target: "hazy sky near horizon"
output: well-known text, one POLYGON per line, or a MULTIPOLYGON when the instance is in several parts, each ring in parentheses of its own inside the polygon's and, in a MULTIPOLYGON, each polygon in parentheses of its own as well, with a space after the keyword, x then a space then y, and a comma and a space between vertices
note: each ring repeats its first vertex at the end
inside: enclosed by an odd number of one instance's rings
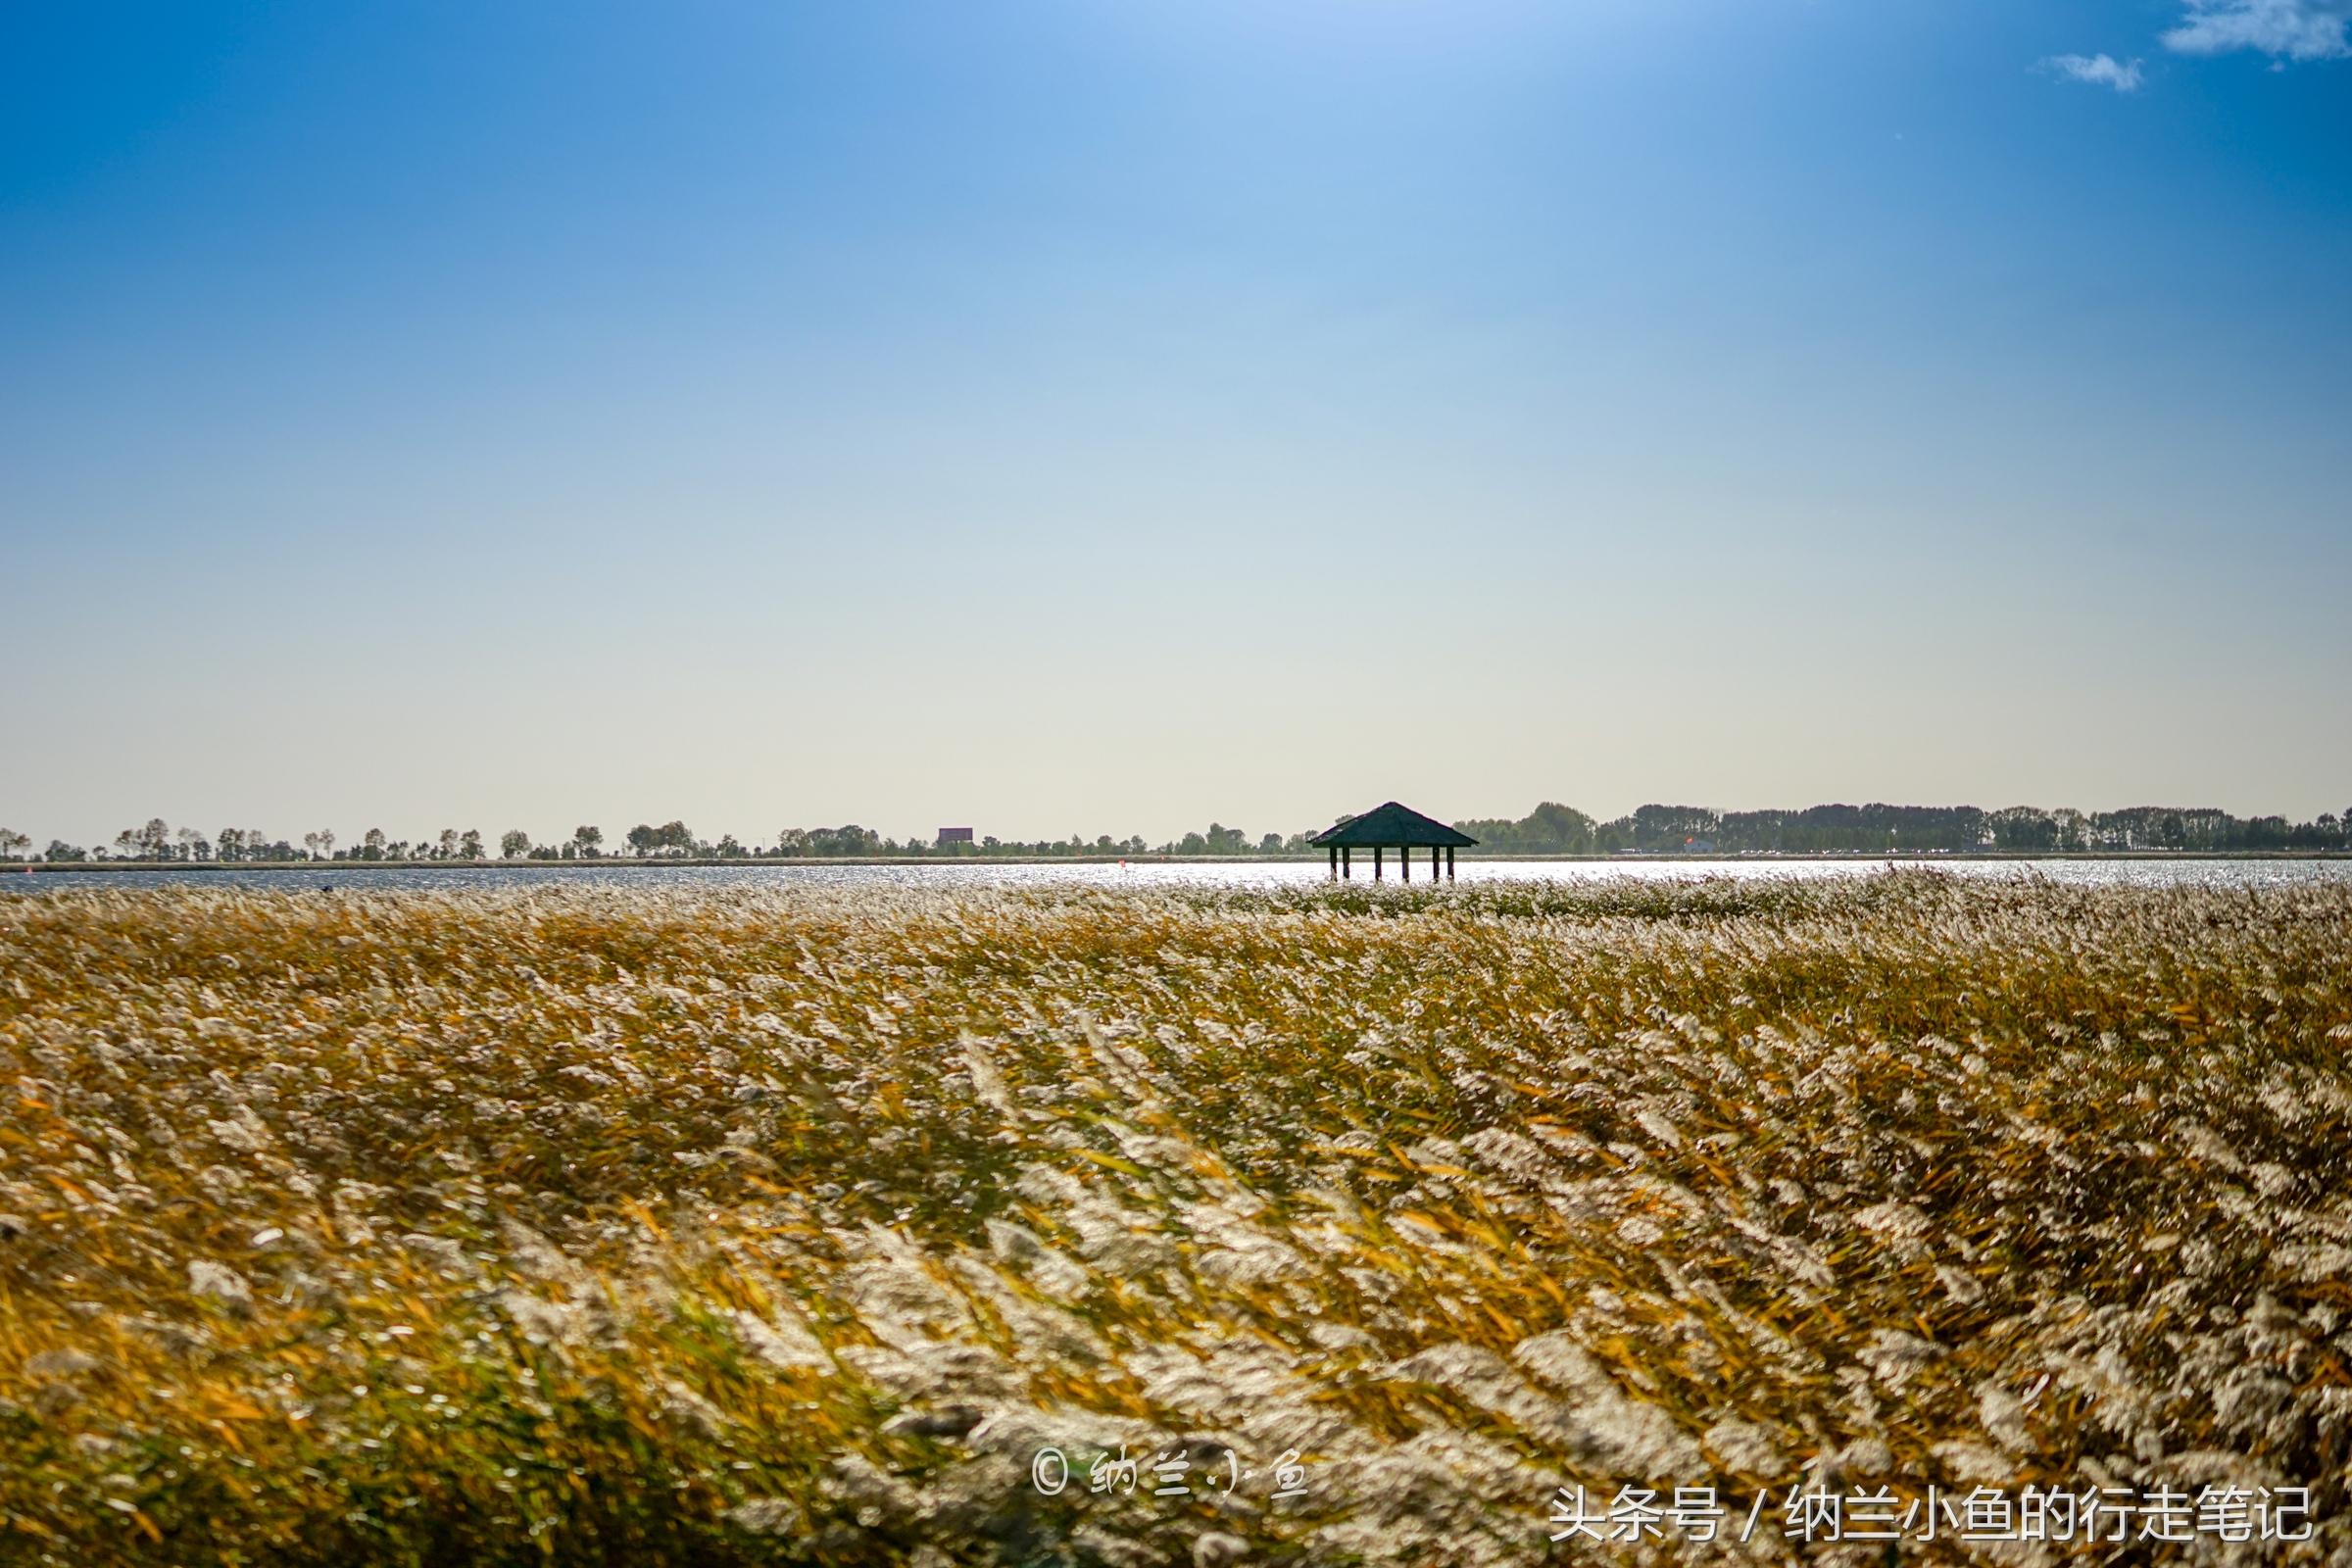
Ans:
POLYGON ((2306 815, 2352 805, 2352 79, 2346 0, 1615 0, 1327 3, 17 7, 0 35, 0 824, 87 843, 155 814, 206 828, 568 831, 680 817, 710 837, 855 820, 896 836, 962 823, 1004 838, 1309 827, 1393 796, 1446 817, 1522 812, 1544 798, 1613 815, 1652 799, 1738 808, 1848 800, 2102 807, 2160 802, 2306 815))

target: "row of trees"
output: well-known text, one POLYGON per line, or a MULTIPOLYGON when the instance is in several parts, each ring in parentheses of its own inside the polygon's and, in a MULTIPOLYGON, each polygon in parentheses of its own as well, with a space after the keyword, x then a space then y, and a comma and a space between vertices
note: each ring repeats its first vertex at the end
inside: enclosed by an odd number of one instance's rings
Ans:
MULTIPOLYGON (((174 829, 158 817, 139 828, 126 828, 117 835, 111 846, 79 847, 54 838, 38 858, 56 862, 102 860, 175 861, 279 861, 324 857, 335 837, 327 832, 305 834, 301 851, 283 839, 272 840, 259 829, 224 828, 211 840, 199 830, 186 827, 174 829)), ((0 859, 30 860, 31 839, 12 829, 0 828, 0 859)))
POLYGON ((1491 850, 1528 854, 1660 853, 1787 854, 1914 852, 2040 852, 2334 850, 2352 848, 2352 808, 2299 823, 2276 815, 2241 818, 2212 808, 2140 807, 2092 813, 2020 806, 1997 809, 1837 804, 1792 810, 1719 811, 1708 808, 1647 805, 1621 818, 1601 823, 1575 808, 1548 802, 1521 820, 1467 820, 1457 825, 1491 850))
MULTIPOLYGON (((1823 805, 1799 810, 1718 811, 1710 808, 1649 805, 1606 823, 1558 803, 1544 803, 1522 819, 1468 819, 1456 824, 1492 854, 1782 854, 1919 852, 2254 851, 2352 849, 2352 808, 2297 824, 2278 815, 2239 818, 2215 808, 2143 807, 2090 814, 2067 808, 1823 805)), ((782 830, 770 841, 745 845, 730 833, 711 843, 676 820, 629 828, 614 854, 637 859, 1075 857, 1128 855, 1230 856, 1314 853, 1309 831, 1252 837, 1220 822, 1153 847, 1140 837, 1037 841, 981 840, 955 844, 888 838, 862 826, 782 830)), ((481 861, 491 858, 481 830, 446 828, 410 841, 372 828, 347 848, 327 829, 305 833, 296 844, 256 829, 225 828, 213 836, 158 818, 88 850, 53 839, 38 858, 47 861, 224 862, 297 861, 481 861)), ((557 861, 606 858, 605 834, 595 825, 580 825, 566 839, 543 844, 521 829, 507 830, 497 841, 498 859, 557 861)), ((32 859, 28 836, 0 828, 0 860, 32 859)))
MULTIPOLYGON (((1025 842, 987 837, 976 843, 937 844, 914 838, 902 841, 858 825, 782 829, 772 840, 747 845, 728 833, 713 841, 699 837, 679 819, 659 826, 642 822, 624 833, 619 847, 608 852, 601 827, 581 824, 565 839, 544 844, 522 829, 509 829, 497 839, 496 859, 564 861, 621 856, 639 859, 908 857, 951 858, 997 856, 1142 855, 1152 851, 1141 836, 1025 842)), ((224 829, 215 837, 155 818, 142 827, 125 829, 111 843, 85 848, 54 839, 37 858, 54 862, 114 861, 152 863, 296 861, 481 861, 492 858, 482 831, 448 828, 413 839, 395 839, 379 828, 368 830, 357 844, 342 847, 335 832, 324 830, 304 833, 297 844, 254 830, 224 829)), ((1236 853, 1250 849, 1237 832, 1212 824, 1207 836, 1188 833, 1180 844, 1162 845, 1163 853, 1236 853)), ((33 859, 28 836, 0 828, 0 860, 33 859)), ((1286 841, 1268 834, 1264 848, 1281 849, 1286 841)), ((1303 837, 1294 836, 1291 847, 1303 847, 1303 837)))

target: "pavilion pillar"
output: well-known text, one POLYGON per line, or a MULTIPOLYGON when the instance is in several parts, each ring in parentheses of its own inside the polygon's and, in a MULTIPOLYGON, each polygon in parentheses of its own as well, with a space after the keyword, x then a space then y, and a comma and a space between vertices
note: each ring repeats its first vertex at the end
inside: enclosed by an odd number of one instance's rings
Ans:
POLYGON ((1333 846, 1329 851, 1330 865, 1329 878, 1336 881, 1339 877, 1339 869, 1340 852, 1338 846, 1333 846))
POLYGON ((1374 877, 1376 881, 1382 880, 1384 860, 1384 849, 1380 846, 1374 846, 1374 877))
POLYGON ((1435 882, 1439 878, 1441 855, 1441 849, 1437 846, 1432 846, 1431 881, 1435 882))
POLYGON ((1410 846, 1399 846, 1400 879, 1408 883, 1410 879, 1411 858, 1410 846))
POLYGON ((1454 850, 1453 846, 1446 846, 1446 878, 1449 882, 1454 879, 1454 850))
POLYGON ((1351 879, 1351 847, 1343 846, 1340 852, 1342 858, 1342 879, 1351 879))

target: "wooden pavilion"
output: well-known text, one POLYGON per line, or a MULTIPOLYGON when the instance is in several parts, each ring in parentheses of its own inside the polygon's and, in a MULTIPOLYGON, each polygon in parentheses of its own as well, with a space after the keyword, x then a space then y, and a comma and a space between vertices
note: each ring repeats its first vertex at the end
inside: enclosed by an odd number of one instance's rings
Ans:
POLYGON ((1356 848, 1370 848, 1373 853, 1373 874, 1376 881, 1382 876, 1386 849, 1396 848, 1401 879, 1410 881, 1411 851, 1424 847, 1430 849, 1432 881, 1438 877, 1441 850, 1446 878, 1453 878, 1455 848, 1475 846, 1479 841, 1451 827, 1391 801, 1359 815, 1350 817, 1310 840, 1329 849, 1332 878, 1351 877, 1351 851, 1356 848))

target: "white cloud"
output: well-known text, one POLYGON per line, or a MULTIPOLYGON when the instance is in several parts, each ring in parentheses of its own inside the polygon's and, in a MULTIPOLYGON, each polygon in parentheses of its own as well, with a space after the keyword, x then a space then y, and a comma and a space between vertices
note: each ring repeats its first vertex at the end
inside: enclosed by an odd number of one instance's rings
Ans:
POLYGON ((2311 61, 2351 58, 2352 0, 2187 0, 2187 12, 2180 24, 2163 33, 2162 42, 2176 53, 2208 56, 2252 49, 2280 60, 2311 61))
POLYGON ((2138 90, 2143 80, 2139 61, 2121 63, 2103 53, 2095 56, 2073 54, 2050 57, 2041 62, 2042 68, 2070 80, 2109 87, 2120 93, 2129 93, 2138 90))

